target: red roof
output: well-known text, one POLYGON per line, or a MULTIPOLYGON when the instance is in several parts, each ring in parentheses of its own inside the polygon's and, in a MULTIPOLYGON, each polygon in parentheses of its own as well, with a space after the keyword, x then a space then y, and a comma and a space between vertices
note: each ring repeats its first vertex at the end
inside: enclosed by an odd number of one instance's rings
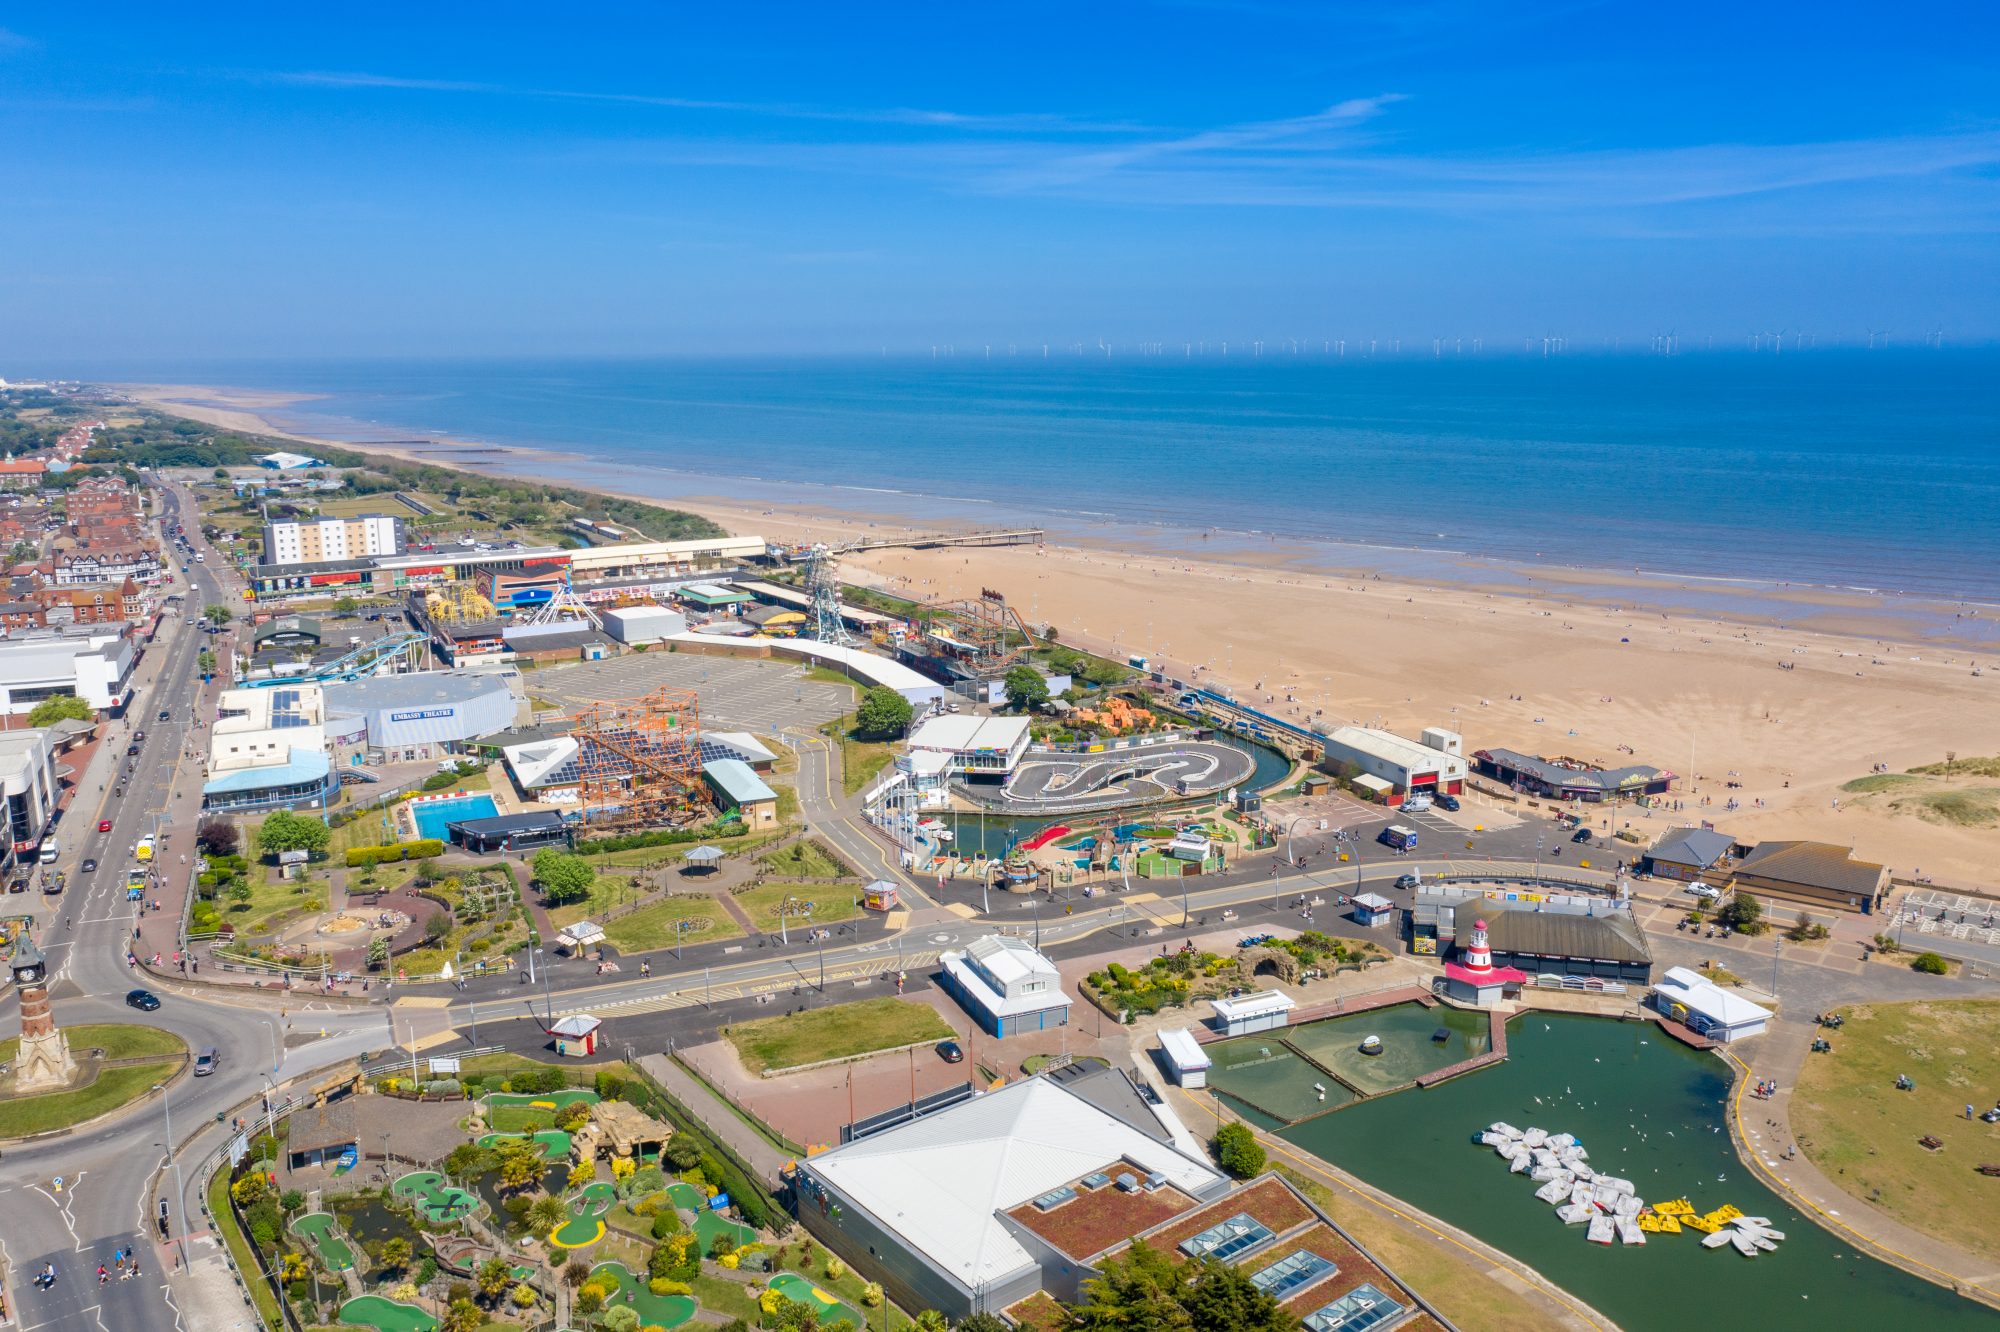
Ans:
POLYGON ((1449 979, 1477 986, 1513 983, 1524 983, 1527 979, 1526 973, 1514 967, 1494 967, 1483 970, 1475 970, 1455 962, 1446 962, 1444 970, 1449 979))

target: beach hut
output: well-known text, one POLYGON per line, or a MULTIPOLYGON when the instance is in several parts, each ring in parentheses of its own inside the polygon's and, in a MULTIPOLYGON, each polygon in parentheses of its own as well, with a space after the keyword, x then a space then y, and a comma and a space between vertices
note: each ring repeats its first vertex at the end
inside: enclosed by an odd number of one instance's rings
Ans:
POLYGON ((557 1055, 571 1057, 588 1057, 595 1054, 598 1049, 601 1020, 587 1014, 578 1014, 562 1018, 549 1028, 550 1035, 554 1037, 557 1055))
POLYGON ((1214 1026, 1228 1036, 1236 1036, 1285 1027, 1296 1004, 1286 995, 1277 991, 1258 991, 1231 998, 1218 998, 1211 1000, 1214 1011, 1214 1026))
POLYGON ((867 885, 863 892, 863 904, 866 909, 876 911, 889 911, 897 908, 901 902, 898 885, 886 880, 877 880, 867 885))
POLYGON ((1375 893, 1364 893, 1352 898, 1353 916, 1357 923, 1370 927, 1394 920, 1396 908, 1390 899, 1375 893))

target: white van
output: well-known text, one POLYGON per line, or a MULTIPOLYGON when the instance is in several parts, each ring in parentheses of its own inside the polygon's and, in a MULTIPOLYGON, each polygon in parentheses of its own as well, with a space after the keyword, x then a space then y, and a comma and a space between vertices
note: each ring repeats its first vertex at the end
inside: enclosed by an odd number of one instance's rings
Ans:
POLYGON ((1431 795, 1419 793, 1408 796, 1400 807, 1403 811, 1413 813, 1422 812, 1431 808, 1434 802, 1431 795))

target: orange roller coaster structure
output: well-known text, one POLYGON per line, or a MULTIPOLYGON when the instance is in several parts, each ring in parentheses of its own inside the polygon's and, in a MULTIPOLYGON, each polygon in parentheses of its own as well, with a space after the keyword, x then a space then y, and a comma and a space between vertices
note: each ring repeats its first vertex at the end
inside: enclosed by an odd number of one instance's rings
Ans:
POLYGON ((579 802, 585 823, 592 828, 634 828, 688 823, 709 814, 709 795, 702 776, 702 751, 698 698, 693 690, 662 689, 638 698, 597 702, 583 707, 574 718, 570 733, 578 743, 579 802))

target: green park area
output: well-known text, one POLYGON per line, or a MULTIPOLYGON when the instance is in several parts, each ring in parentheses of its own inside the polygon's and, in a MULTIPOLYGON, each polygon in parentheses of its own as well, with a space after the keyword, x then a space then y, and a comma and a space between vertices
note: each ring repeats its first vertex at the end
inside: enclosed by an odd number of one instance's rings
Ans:
POLYGON ((625 954, 674 948, 677 937, 684 942, 705 942, 737 937, 742 934, 741 928, 719 900, 706 894, 677 894, 620 917, 602 922, 608 942, 625 954), (684 923, 677 931, 677 921, 684 923))
POLYGON ((864 1320, 857 1311, 809 1279, 795 1273, 785 1272, 773 1276, 768 1286, 786 1299, 815 1310, 822 1328, 828 1323, 839 1322, 857 1328, 865 1326, 864 1320))
POLYGON ((11 1069, 18 1052, 18 1038, 0 1042, 0 1060, 11 1070, 0 1077, 0 1138, 18 1137, 77 1125, 136 1100, 177 1072, 186 1055, 186 1045, 172 1033, 157 1028, 123 1024, 97 1024, 67 1029, 68 1044, 84 1081, 64 1090, 16 1095, 11 1069), (101 1068, 99 1060, 143 1060, 146 1062, 101 1068))
POLYGON ((645 1280, 636 1275, 622 1263, 611 1262, 598 1265, 589 1273, 589 1281, 607 1291, 606 1308, 627 1306, 639 1314, 642 1326, 675 1327, 693 1318, 697 1302, 685 1295, 654 1296, 645 1280))
POLYGON ((1909 1226, 1990 1261, 2000 1261, 2000 1227, 1972 1220, 2000 1215, 2000 1181, 1977 1172, 1981 1164, 2000 1164, 2000 1123, 1984 1123, 1977 1114, 2000 1104, 2000 1001, 1924 1001, 1861 1005, 1841 1010, 1845 1025, 1824 1031, 1832 1052, 1809 1055, 1792 1093, 1791 1124, 1799 1146, 1829 1180, 1909 1226), (1914 1089, 1897 1090, 1898 1076, 1911 1078, 1914 1089), (1933 1151, 1920 1143, 1927 1136, 1943 1144, 1933 1151))
POLYGON ((797 930, 826 925, 850 919, 861 914, 862 908, 857 900, 860 889, 858 881, 835 883, 766 883, 737 894, 735 901, 760 929, 776 934, 780 932, 780 907, 785 908, 784 922, 788 929, 797 930))
POLYGON ((777 1071, 827 1060, 847 1058, 923 1042, 951 1039, 956 1033, 928 1005, 895 997, 885 997, 731 1025, 723 1031, 751 1072, 777 1071))

